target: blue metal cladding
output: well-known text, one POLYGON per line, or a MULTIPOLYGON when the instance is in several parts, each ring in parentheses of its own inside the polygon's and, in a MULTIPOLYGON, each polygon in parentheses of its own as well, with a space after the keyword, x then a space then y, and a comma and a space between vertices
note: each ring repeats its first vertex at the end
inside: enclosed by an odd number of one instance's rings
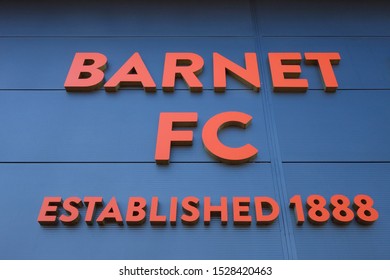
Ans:
MULTIPOLYGON (((365 226, 354 223, 342 226, 331 223, 321 226, 308 225, 300 227, 293 227, 297 251, 298 259, 368 259, 389 258, 390 246, 388 239, 390 228, 388 222, 390 218, 390 207, 388 203, 390 196, 388 189, 390 182, 390 163, 339 163, 284 163, 283 167, 286 178, 286 187, 289 197, 299 192, 304 198, 315 192, 329 198, 337 192, 352 198, 361 193, 368 193, 376 200, 374 205, 380 214, 379 220, 372 226, 365 226)), ((294 219, 292 212, 290 219, 294 219)))
MULTIPOLYGON (((205 62, 205 66, 200 79, 205 89, 213 89, 212 64, 212 53, 217 52, 240 64, 243 60, 243 52, 256 52, 255 42, 253 38, 243 37, 190 37, 145 37, 127 37, 99 38, 77 37, 62 37, 58 38, 46 37, 42 38, 32 37, 3 38, 0 42, 4 51, 0 56, 6 67, 2 68, 0 74, 9 76, 8 80, 3 78, 0 83, 0 89, 59 89, 64 90, 64 82, 75 53, 80 52, 100 52, 108 58, 108 66, 105 72, 107 78, 111 77, 130 57, 135 52, 139 52, 159 89, 161 88, 163 66, 166 52, 194 52, 202 56, 205 62), (21 64, 28 75, 19 77, 21 64), (42 67, 42 71, 36 71, 38 66, 42 67)), ((228 89, 247 89, 234 79, 229 79, 228 89)), ((185 82, 178 80, 176 89, 187 89, 185 82)))
MULTIPOLYGON (((253 0, 201 1, 73 1, 0 1, 0 210, 3 214, 0 229, 0 259, 390 259, 390 209, 387 202, 390 195, 390 109, 390 22, 388 1, 257 1, 253 0), (151 196, 159 196, 161 213, 167 214, 170 197, 198 196, 202 218, 202 198, 209 195, 215 205, 222 195, 229 198, 229 223, 224 227, 216 217, 206 227, 201 219, 197 225, 151 226, 148 220, 143 226, 94 225, 88 226, 82 221, 76 226, 43 227, 36 221, 44 196, 102 196, 107 203, 114 195, 124 216, 129 196, 144 196, 150 204, 151 196), (101 52, 108 57, 106 80, 135 52, 139 52, 157 85, 157 93, 146 93, 141 89, 122 89, 115 94, 100 90, 90 93, 67 93, 63 85, 75 52, 101 52), (380 218, 372 226, 362 226, 355 222, 342 226, 329 222, 323 226, 295 225, 294 213, 288 206, 289 198, 298 193, 305 200, 310 194, 321 194, 328 200, 335 194, 344 194, 350 199, 362 192, 373 197, 380 218), (339 84, 337 93, 324 93, 318 66, 302 64, 302 77, 310 81, 307 93, 273 93, 267 52, 340 52, 341 62, 333 68, 339 84), (218 163, 206 153, 201 142, 202 127, 211 116, 225 111, 240 111, 251 115, 254 119, 248 129, 226 128, 218 134, 224 143, 235 147, 251 142, 260 152, 254 162, 237 166, 218 163), (193 147, 173 147, 170 166, 159 166, 153 163, 159 112, 198 112, 198 127, 194 128, 193 147), (161 86, 165 52, 195 52, 203 57, 206 66, 199 78, 205 87, 202 93, 190 93, 183 81, 177 80, 175 93, 162 93, 161 86), (212 52, 217 52, 243 66, 245 52, 257 52, 262 84, 260 93, 255 92, 229 76, 226 93, 213 92, 212 52), (273 225, 238 227, 233 225, 231 203, 232 196, 269 196, 277 201, 281 209, 278 220, 273 225)), ((85 216, 85 206, 80 212, 85 216)))
POLYGON ((140 162, 154 162, 154 157, 159 118, 160 112, 199 112, 198 127, 194 128, 194 142, 192 147, 173 147, 171 160, 175 162, 215 162, 204 150, 201 137, 203 125, 215 114, 227 111, 240 111, 251 115, 254 119, 247 129, 227 128, 220 133, 221 138, 227 145, 240 146, 250 142, 257 147, 263 147, 256 158, 256 162, 270 162, 261 96, 246 90, 231 91, 222 95, 206 89, 201 94, 178 90, 173 93, 164 93, 160 91, 150 94, 140 90, 122 90, 117 93, 107 94, 103 91, 95 93, 66 93, 65 90, 25 91, 16 90, 12 91, 0 91, 0 118, 8 123, 8 128, 0 132, 0 144, 3 148, 2 160, 6 162, 140 162))
MULTIPOLYGON (((197 225, 187 226, 178 221, 177 226, 151 226, 148 221, 144 226, 121 226, 114 224, 88 226, 83 222, 75 226, 66 226, 42 227, 36 221, 43 196, 58 196, 67 197, 76 195, 82 198, 86 196, 102 196, 106 203, 115 195, 121 211, 125 217, 128 196, 142 196, 150 202, 152 196, 159 196, 160 214, 169 215, 170 197, 177 196, 180 200, 188 196, 196 196, 202 200, 204 196, 210 196, 213 204, 218 205, 221 194, 228 197, 261 195, 275 197, 270 164, 253 163, 242 166, 226 166, 215 163, 189 163, 185 164, 173 163, 168 167, 149 163, 105 164, 101 163, 77 164, 1 164, 0 171, 3 185, 8 187, 1 189, 1 205, 9 210, 0 233, 2 237, 1 246, 1 258, 22 259, 195 259, 203 258, 212 259, 278 259, 283 258, 280 225, 278 221, 270 226, 262 226, 234 227, 230 224, 224 227, 218 218, 213 219, 209 226, 204 226, 202 218, 197 225), (16 201, 19 207, 13 210, 16 201)), ((80 213, 85 218, 85 206, 80 213)), ((183 213, 179 206, 178 217, 183 213)), ((230 208, 229 217, 233 216, 230 208)), ((251 209, 250 215, 255 215, 251 209)))
POLYGON ((388 121, 390 117, 390 90, 351 90, 339 91, 335 94, 329 94, 316 90, 309 90, 306 94, 288 95, 276 94, 272 97, 275 119, 278 129, 281 157, 283 161, 301 162, 306 161, 330 162, 334 161, 347 162, 361 161, 366 162, 386 162, 390 156, 390 137, 388 121))
MULTIPOLYGON (((388 78, 388 60, 386 56, 390 47, 390 37, 323 37, 265 37, 262 41, 264 60, 269 52, 299 52, 303 55, 304 52, 332 52, 336 51, 340 53, 341 59, 340 64, 334 66, 334 72, 337 78, 339 85, 339 90, 348 90, 355 89, 359 90, 380 89, 388 89, 390 86, 390 82, 388 78)), ((323 89, 321 76, 317 67, 309 66, 303 67, 301 77, 309 80, 309 89, 323 89)), ((269 83, 271 82, 269 70, 265 74, 269 83)))

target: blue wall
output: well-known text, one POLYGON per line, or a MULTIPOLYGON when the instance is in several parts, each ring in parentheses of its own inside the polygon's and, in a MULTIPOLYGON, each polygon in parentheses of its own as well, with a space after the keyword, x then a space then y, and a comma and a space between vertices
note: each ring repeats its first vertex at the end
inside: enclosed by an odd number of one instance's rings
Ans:
POLYGON ((380 1, 235 1, 79 1, 0 1, 0 209, 3 221, 0 227, 0 259, 390 259, 390 125, 390 1, 380 1), (282 208, 278 220, 271 226, 233 227, 231 207, 229 224, 223 227, 215 217, 208 227, 202 224, 154 227, 147 223, 141 227, 87 225, 82 221, 76 226, 41 227, 36 219, 44 196, 90 196, 103 196, 106 203, 114 195, 125 214, 128 196, 161 197, 161 212, 168 211, 170 196, 211 196, 215 204, 221 196, 243 196, 269 196, 275 198, 282 208), (125 89, 109 94, 102 89, 91 93, 67 93, 63 85, 75 52, 101 52, 109 58, 105 77, 110 77, 136 51, 140 53, 157 85, 157 93, 146 93, 141 89, 125 89), (379 220, 371 226, 363 226, 355 222, 343 227, 330 222, 321 227, 307 223, 296 227, 293 211, 288 208, 289 198, 297 193, 305 198, 311 194, 320 194, 328 198, 340 192, 352 199, 356 194, 365 193, 371 196, 380 215, 379 220), (309 90, 305 93, 273 93, 267 56, 268 52, 340 52, 341 63, 333 67, 340 86, 336 93, 324 93, 318 67, 302 65, 302 77, 309 79, 309 90), (236 147, 250 142, 260 150, 254 162, 237 166, 230 166, 218 163, 206 153, 201 142, 202 127, 211 116, 224 111, 242 111, 254 117, 248 129, 227 128, 219 134, 223 142, 236 147), (159 113, 172 111, 199 112, 199 122, 194 131, 194 147, 173 147, 170 166, 156 166, 154 159, 159 113), (212 52, 217 52, 242 65, 244 52, 257 52, 262 82, 261 91, 257 94, 229 76, 226 93, 214 93, 212 75, 212 52), (183 81, 177 81, 175 93, 162 93, 161 86, 165 52, 196 52, 205 59, 204 71, 199 77, 205 87, 202 93, 190 93, 183 81))

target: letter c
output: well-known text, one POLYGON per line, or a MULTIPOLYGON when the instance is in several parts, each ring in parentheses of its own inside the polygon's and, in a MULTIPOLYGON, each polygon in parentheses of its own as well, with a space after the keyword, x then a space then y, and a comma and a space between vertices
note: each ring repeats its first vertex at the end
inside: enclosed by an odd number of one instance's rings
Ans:
POLYGON ((202 139, 206 150, 214 157, 220 161, 229 164, 239 164, 247 162, 256 157, 258 152, 256 148, 249 144, 236 148, 229 147, 220 142, 218 135, 218 131, 223 128, 229 126, 238 126, 242 128, 246 128, 250 123, 252 119, 250 115, 240 112, 225 112, 218 114, 208 120, 203 129, 202 134, 202 139))

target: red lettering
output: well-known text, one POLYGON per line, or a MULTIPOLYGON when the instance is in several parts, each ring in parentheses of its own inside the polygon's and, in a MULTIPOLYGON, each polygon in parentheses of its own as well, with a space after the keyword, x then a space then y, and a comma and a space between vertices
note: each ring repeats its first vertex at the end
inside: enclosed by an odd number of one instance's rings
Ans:
POLYGON ((228 220, 228 214, 227 197, 221 197, 220 200, 221 205, 216 205, 212 206, 210 197, 204 197, 204 224, 206 225, 210 224, 211 218, 211 216, 217 216, 221 218, 221 223, 222 225, 226 225, 228 220))
POLYGON ((67 91, 91 91, 97 89, 99 89, 102 85, 104 77, 104 71, 106 67, 107 59, 103 54, 99 53, 76 53, 67 76, 64 86, 67 91))
POLYGON ((170 210, 170 223, 172 226, 176 225, 177 215, 177 206, 178 198, 176 197, 171 197, 170 210))
POLYGON ((305 92, 308 88, 308 81, 305 79, 298 79, 300 75, 301 71, 300 63, 301 61, 301 53, 270 53, 268 54, 271 72, 273 86, 274 92, 305 92))
POLYGON ((166 216, 160 215, 158 215, 158 197, 153 197, 152 199, 150 213, 150 223, 153 225, 165 225, 166 223, 166 216))
POLYGON ((78 208, 82 207, 83 203, 79 197, 69 197, 64 201, 63 206, 64 210, 69 214, 67 215, 61 215, 59 219, 63 224, 67 225, 71 225, 76 224, 79 222, 80 218, 80 214, 78 208))
POLYGON ((192 225, 197 223, 199 219, 200 214, 198 208, 199 203, 199 199, 195 197, 185 197, 182 201, 182 208, 184 213, 181 217, 181 220, 183 224, 192 225))
POLYGON ((62 205, 62 201, 61 197, 44 197, 38 217, 38 222, 42 225, 53 225, 57 224, 58 220, 57 221, 58 210, 58 206, 62 205))
POLYGON ((87 207, 87 209, 85 217, 85 221, 88 225, 92 225, 93 223, 93 217, 95 209, 98 206, 102 206, 103 200, 103 198, 101 197, 85 197, 84 199, 84 203, 87 207))
POLYGON ((258 225, 268 224, 272 224, 277 218, 279 214, 279 206, 277 202, 273 199, 269 197, 255 197, 254 200, 255 201, 256 219, 258 225), (263 213, 263 208, 267 208, 271 211, 268 215, 263 213))
POLYGON ((165 60, 163 76, 162 87, 165 92, 174 92, 175 81, 176 77, 182 77, 192 92, 201 92, 203 88, 202 84, 197 77, 203 70, 204 62, 203 58, 197 54, 193 53, 166 53, 165 60))
POLYGON ((226 73, 228 73, 241 82, 250 87, 255 91, 259 91, 260 87, 260 77, 259 73, 256 53, 245 53, 245 61, 246 69, 240 66, 229 60, 223 56, 217 53, 213 53, 214 79, 214 92, 225 92, 226 88, 226 73))
POLYGON ((96 221, 99 225, 103 225, 107 222, 114 222, 118 224, 119 225, 123 225, 123 222, 121 214, 115 197, 113 197, 106 206, 100 214, 96 221))
POLYGON ((238 126, 242 128, 246 128, 250 123, 252 119, 250 115, 240 112, 224 112, 219 114, 218 114, 208 120, 203 129, 202 134, 202 139, 206 150, 213 156, 219 160, 226 163, 231 164, 238 164, 242 163, 247 162, 256 157, 258 150, 250 144, 247 144, 241 147, 235 148, 229 147, 220 142, 218 135, 218 131, 222 128, 228 126, 238 126))
POLYGON ((130 197, 128 202, 128 206, 126 218, 126 223, 129 225, 140 225, 144 223, 146 219, 146 201, 144 198, 140 197, 130 197))
POLYGON ((307 64, 318 65, 322 76, 324 87, 325 92, 335 92, 338 87, 338 84, 333 70, 332 65, 339 64, 340 58, 340 53, 305 53, 305 63, 307 64))
POLYGON ((137 52, 132 55, 124 65, 116 72, 104 86, 106 91, 111 92, 117 91, 120 87, 127 86, 142 86, 146 92, 156 92, 156 87, 155 83, 152 78, 139 53, 137 52))
POLYGON ((168 113, 162 112, 160 115, 158 131, 156 147, 155 155, 155 159, 157 164, 168 164, 170 159, 170 155, 171 145, 192 145, 193 137, 193 132, 180 130, 181 131, 173 131, 173 127, 184 126, 196 126, 198 117, 197 113, 168 113))
POLYGON ((233 220, 235 225, 250 225, 252 220, 251 216, 249 214, 250 197, 233 197, 233 220))

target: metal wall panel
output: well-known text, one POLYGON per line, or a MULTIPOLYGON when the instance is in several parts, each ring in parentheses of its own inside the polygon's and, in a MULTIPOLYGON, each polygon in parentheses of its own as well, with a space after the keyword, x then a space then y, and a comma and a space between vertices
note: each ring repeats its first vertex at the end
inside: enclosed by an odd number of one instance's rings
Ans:
POLYGON ((257 3, 257 12, 259 25, 264 36, 342 36, 350 37, 351 36, 390 36, 390 22, 387 15, 390 8, 390 2, 383 0, 375 0, 371 1, 357 0, 352 2, 347 0, 335 1, 319 0, 315 1, 305 0, 296 1, 280 0, 276 1, 260 0, 258 1, 253 1, 257 3))
POLYGON ((390 157, 390 129, 387 121, 390 117, 388 106, 390 102, 390 91, 378 91, 368 90, 366 91, 339 91, 333 94, 329 94, 322 91, 310 91, 304 94, 274 94, 272 98, 274 109, 276 126, 278 132, 282 161, 388 161, 390 157))
POLYGON ((192 93, 186 91, 146 93, 139 90, 124 90, 117 93, 106 93, 102 91, 90 94, 67 93, 63 90, 59 91, 47 91, 0 91, 0 117, 2 121, 2 128, 0 132, 1 162, 130 162, 154 162, 154 158, 160 112, 198 112, 198 127, 183 128, 194 131, 193 146, 175 147, 171 148, 171 161, 180 162, 216 162, 203 148, 202 137, 202 130, 205 123, 216 114, 228 111, 238 111, 250 114, 253 118, 252 123, 245 129, 234 127, 222 129, 219 134, 221 141, 227 145, 239 147, 251 142, 259 151, 256 161, 270 161, 261 95, 250 91, 230 91, 222 94, 211 91, 200 93, 192 93))
POLYGON ((390 155, 389 145, 388 108, 390 92, 389 39, 390 22, 388 1, 298 1, 191 1, 121 1, 110 2, 104 1, 1 1, 0 24, 0 211, 5 213, 0 231, 0 259, 328 259, 389 259, 388 218, 390 210, 387 205, 390 155), (169 197, 175 195, 181 198, 188 195, 220 197, 267 195, 276 199, 281 207, 280 217, 272 226, 234 227, 231 222, 224 228, 214 219, 210 225, 153 227, 148 224, 135 228, 113 225, 89 227, 83 223, 75 227, 41 227, 36 220, 43 197, 51 195, 103 195, 106 201, 116 195, 123 211, 130 195, 169 197), (90 93, 66 93, 63 85, 75 52, 101 52, 108 57, 107 80, 136 50, 140 53, 159 89, 152 95, 140 89, 123 89, 113 94, 100 90, 90 93), (316 193, 329 197, 337 192, 352 196, 359 192, 371 195, 380 214, 379 221, 368 227, 359 226, 354 222, 347 226, 337 226, 329 222, 324 227, 315 227, 307 223, 301 227, 295 226, 293 212, 288 207, 289 198, 296 193, 305 196, 316 193), (342 60, 334 69, 339 85, 338 91, 331 94, 324 93, 318 67, 302 64, 302 77, 309 79, 309 90, 305 93, 273 93, 267 53, 282 52, 340 52, 342 60), (251 143, 260 150, 255 163, 233 166, 217 163, 206 154, 200 139, 201 129, 208 118, 223 111, 240 111, 253 115, 253 122, 246 130, 230 128, 220 131, 220 137, 224 143, 234 146, 251 143), (172 152, 172 165, 159 167, 153 162, 159 112, 164 111, 194 111, 200 114, 193 147, 173 147, 172 152), (205 87, 203 93, 190 93, 183 81, 178 80, 175 93, 162 93, 161 86, 165 52, 196 52, 205 59, 204 71, 199 77, 205 87), (240 65, 244 65, 244 52, 257 52, 262 84, 261 93, 256 93, 229 76, 226 94, 213 92, 212 52, 218 52, 240 65))
POLYGON ((138 0, 134 1, 118 0, 114 3, 102 0, 89 1, 83 0, 52 1, 48 0, 32 2, 24 0, 12 1, 2 0, 0 14, 0 35, 5 36, 127 36, 253 36, 253 29, 251 21, 249 1, 228 0, 223 2, 202 0, 190 0, 184 1, 170 0, 166 1, 150 0, 146 1, 138 0))
POLYGON ((252 6, 255 10, 254 22, 256 27, 258 53, 262 52, 263 88, 271 160, 275 169, 275 185, 283 202, 288 203, 292 195, 299 194, 305 198, 311 194, 321 194, 329 199, 332 195, 340 193, 353 196, 360 192, 373 196, 381 218, 368 228, 355 223, 345 226, 336 225, 330 222, 319 228, 307 223, 302 227, 295 225, 293 210, 286 214, 290 218, 284 221, 285 229, 288 234, 287 243, 288 258, 297 259, 389 259, 388 220, 389 210, 386 202, 389 195, 388 186, 389 138, 390 132, 387 124, 390 117, 388 113, 390 76, 389 57, 388 51, 390 19, 387 15, 390 5, 388 1, 297 1, 251 1, 252 6), (316 66, 301 64, 302 72, 301 77, 309 80, 309 90, 305 93, 274 93, 272 89, 268 52, 300 52, 303 57, 304 52, 339 52, 341 56, 340 64, 333 67, 339 86, 337 92, 329 94, 324 92, 320 73, 316 66))
MULTIPOLYGON (((194 52, 203 57, 205 63, 203 71, 199 76, 204 89, 213 89, 213 65, 212 58, 213 52, 217 52, 238 64, 244 65, 244 52, 255 52, 255 42, 253 38, 244 38, 226 37, 222 38, 206 37, 148 37, 80 38, 76 37, 66 38, 62 37, 58 38, 49 37, 41 38, 34 37, 30 38, 23 37, 19 38, 0 38, 0 57, 3 66, 0 70, 0 89, 64 89, 64 83, 76 52, 98 52, 103 54, 108 58, 107 68, 105 72, 106 82, 127 61, 134 52, 139 52, 152 77, 156 84, 157 88, 161 89, 165 56, 166 52, 194 52)), ((250 89, 228 75, 228 89, 250 89)), ((189 89, 182 79, 177 79, 176 89, 189 89)))
MULTIPOLYGON (((388 50, 390 47, 390 38, 386 37, 373 38, 351 37, 315 37, 301 38, 292 37, 282 38, 279 37, 275 38, 264 38, 262 41, 263 45, 263 60, 266 66, 269 71, 268 52, 297 52, 301 53, 303 59, 301 64, 302 72, 301 77, 307 79, 309 84, 309 89, 323 89, 322 78, 318 66, 304 64, 304 52, 339 52, 341 57, 339 65, 334 65, 333 69, 339 85, 338 89, 355 89, 359 90, 374 89, 390 89, 390 81, 388 72, 390 57, 388 50)), ((265 72, 267 82, 272 85, 270 71, 265 72)))
MULTIPOLYGON (((390 164, 386 163, 377 164, 355 163, 341 163, 327 164, 323 163, 311 164, 301 163, 299 164, 284 164, 287 190, 289 197, 299 194, 305 199, 312 194, 321 194, 329 201, 330 197, 336 194, 343 194, 351 200, 358 194, 367 194, 374 199, 374 207, 379 213, 379 218, 372 226, 361 225, 354 221, 347 225, 340 226, 329 221, 323 226, 310 225, 307 221, 301 226, 293 227, 296 244, 298 259, 390 259, 390 245, 388 237, 390 233, 390 207, 388 202, 390 198, 388 187, 390 183, 390 164)), ((295 219, 292 209, 289 218, 295 219)))
MULTIPOLYGON (((3 214, 3 225, 0 229, 0 259, 201 259, 283 259, 279 221, 269 226, 258 226, 254 223, 250 226, 239 227, 233 226, 231 202, 233 196, 266 196, 275 197, 269 164, 248 164, 244 166, 226 166, 214 163, 204 164, 175 164, 170 167, 163 167, 145 163, 143 164, 0 164, 1 187, 0 192, 0 209, 3 214), (151 196, 159 196, 160 214, 167 214, 169 210, 169 198, 176 195, 180 200, 187 196, 195 196, 201 199, 200 209, 203 208, 203 196, 211 196, 213 205, 218 205, 220 196, 227 196, 229 200, 229 223, 224 227, 216 216, 208 226, 203 225, 203 214, 197 225, 183 226, 179 220, 177 226, 150 226, 149 219, 144 226, 119 226, 114 224, 103 226, 94 225, 88 226, 82 221, 76 226, 41 227, 37 222, 38 213, 44 196, 80 197, 95 196, 103 196, 106 203, 115 195, 124 217, 126 212, 128 196, 144 196, 150 204, 151 196)), ((82 218, 85 217, 85 207, 80 210, 82 218)), ((179 203, 178 218, 183 213, 179 203)), ((250 215, 254 215, 254 211, 251 207, 250 215)), ((94 218, 101 212, 100 208, 94 218)))

